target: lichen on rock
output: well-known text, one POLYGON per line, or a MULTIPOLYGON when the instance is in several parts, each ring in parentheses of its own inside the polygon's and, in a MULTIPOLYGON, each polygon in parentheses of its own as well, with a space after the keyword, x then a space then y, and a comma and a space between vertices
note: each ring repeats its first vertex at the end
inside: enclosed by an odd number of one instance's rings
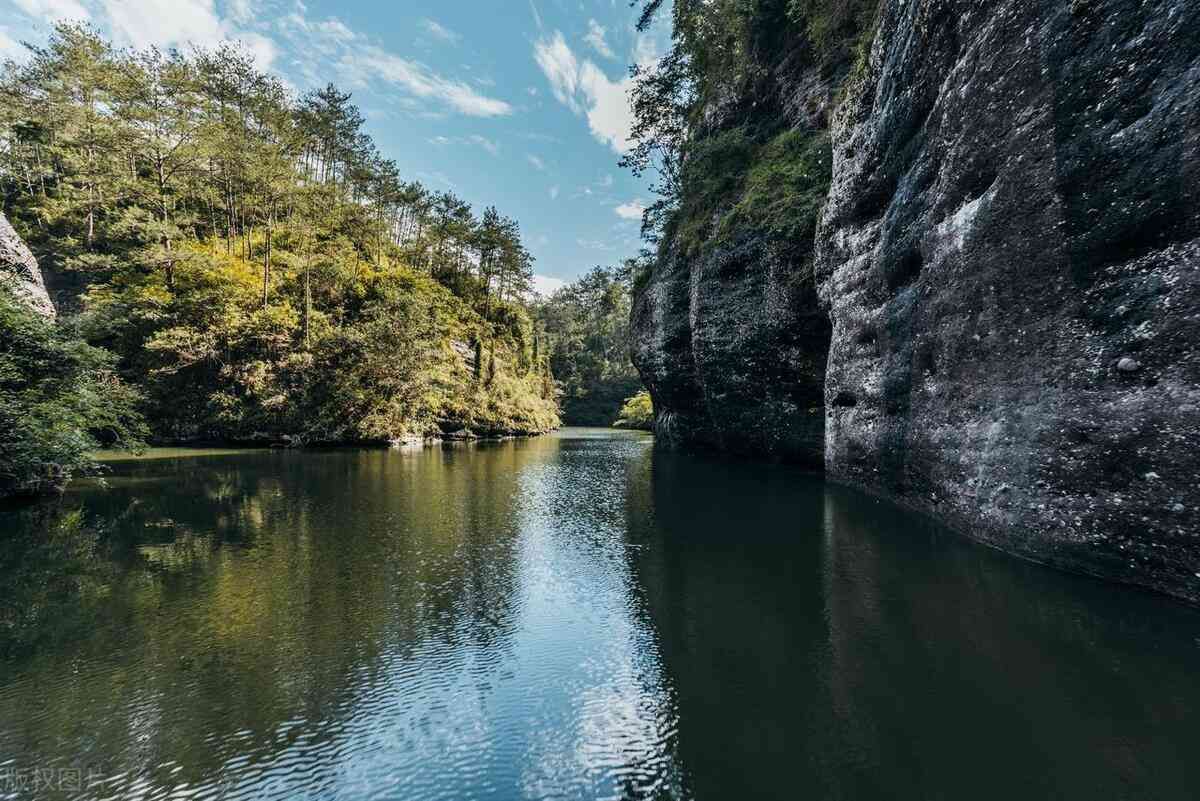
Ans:
POLYGON ((24 242, 11 225, 3 213, 0 213, 0 278, 16 295, 24 300, 35 310, 42 315, 51 317, 55 316, 55 310, 47 292, 37 261, 24 242))

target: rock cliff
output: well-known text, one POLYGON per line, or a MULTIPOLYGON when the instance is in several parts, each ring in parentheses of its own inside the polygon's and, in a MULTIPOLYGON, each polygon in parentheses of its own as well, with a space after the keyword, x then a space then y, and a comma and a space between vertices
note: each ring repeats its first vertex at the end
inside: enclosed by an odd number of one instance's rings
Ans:
POLYGON ((25 244, 2 213, 0 213, 0 280, 10 287, 18 296, 24 299, 39 313, 52 317, 56 314, 51 302, 36 260, 25 244))
POLYGON ((660 431, 669 442, 769 451, 791 458, 822 451, 827 473, 927 511, 980 541, 1038 561, 1151 588, 1200 603, 1200 135, 1200 3, 1195 0, 883 0, 868 57, 847 81, 832 121, 832 181, 814 240, 811 264, 780 262, 748 245, 683 260, 668 242, 635 304, 636 361, 653 393, 660 431), (831 329, 826 340, 814 335, 819 315, 831 329), (807 403, 815 386, 824 399, 807 403))

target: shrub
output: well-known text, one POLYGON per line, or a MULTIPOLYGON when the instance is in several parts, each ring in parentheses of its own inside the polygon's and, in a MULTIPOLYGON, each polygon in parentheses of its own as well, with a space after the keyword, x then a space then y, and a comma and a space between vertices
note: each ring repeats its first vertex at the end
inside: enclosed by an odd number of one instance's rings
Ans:
POLYGON ((96 467, 91 452, 102 446, 139 447, 145 431, 136 409, 138 394, 118 379, 113 371, 115 358, 106 351, 85 344, 65 328, 31 311, 7 288, 0 285, 0 497, 37 494, 61 488, 74 473, 90 471, 96 467))
POLYGON ((647 430, 652 430, 654 425, 654 414, 651 396, 644 390, 627 399, 621 410, 619 419, 613 423, 614 427, 647 430))

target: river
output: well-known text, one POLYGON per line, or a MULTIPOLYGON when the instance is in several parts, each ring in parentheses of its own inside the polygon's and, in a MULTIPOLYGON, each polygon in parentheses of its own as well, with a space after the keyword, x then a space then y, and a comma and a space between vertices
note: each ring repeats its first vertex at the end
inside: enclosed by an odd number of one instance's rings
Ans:
POLYGON ((167 451, 113 463, 105 481, 77 481, 60 504, 0 514, 0 798, 97 799, 952 799, 1192 799, 1200 785, 1200 611, 1138 591, 1052 571, 981 548, 904 511, 792 468, 656 452, 647 434, 570 428, 539 439, 394 451, 167 451))

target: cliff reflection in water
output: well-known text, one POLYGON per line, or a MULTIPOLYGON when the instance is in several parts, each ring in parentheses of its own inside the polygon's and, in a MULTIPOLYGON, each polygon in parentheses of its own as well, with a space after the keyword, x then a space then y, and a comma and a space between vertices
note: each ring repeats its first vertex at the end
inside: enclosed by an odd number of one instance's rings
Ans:
POLYGON ((1152 596, 1052 572, 978 548, 895 509, 789 468, 656 453, 640 434, 571 430, 546 439, 415 451, 254 452, 120 462, 103 487, 79 484, 56 509, 0 513, 6 538, 0 573, 0 770, 83 766, 106 779, 85 792, 43 791, 43 798, 549 798, 695 799, 1112 797, 1185 798, 1200 781, 1190 751, 1200 700, 1200 613, 1152 596))
POLYGON ((915 798, 1187 798, 1200 781, 1193 750, 1200 697, 1200 613, 1155 596, 1042 568, 981 548, 886 503, 782 467, 657 453, 641 466, 628 515, 631 541, 641 544, 636 568, 680 708, 679 756, 690 791, 699 798, 915 798))

